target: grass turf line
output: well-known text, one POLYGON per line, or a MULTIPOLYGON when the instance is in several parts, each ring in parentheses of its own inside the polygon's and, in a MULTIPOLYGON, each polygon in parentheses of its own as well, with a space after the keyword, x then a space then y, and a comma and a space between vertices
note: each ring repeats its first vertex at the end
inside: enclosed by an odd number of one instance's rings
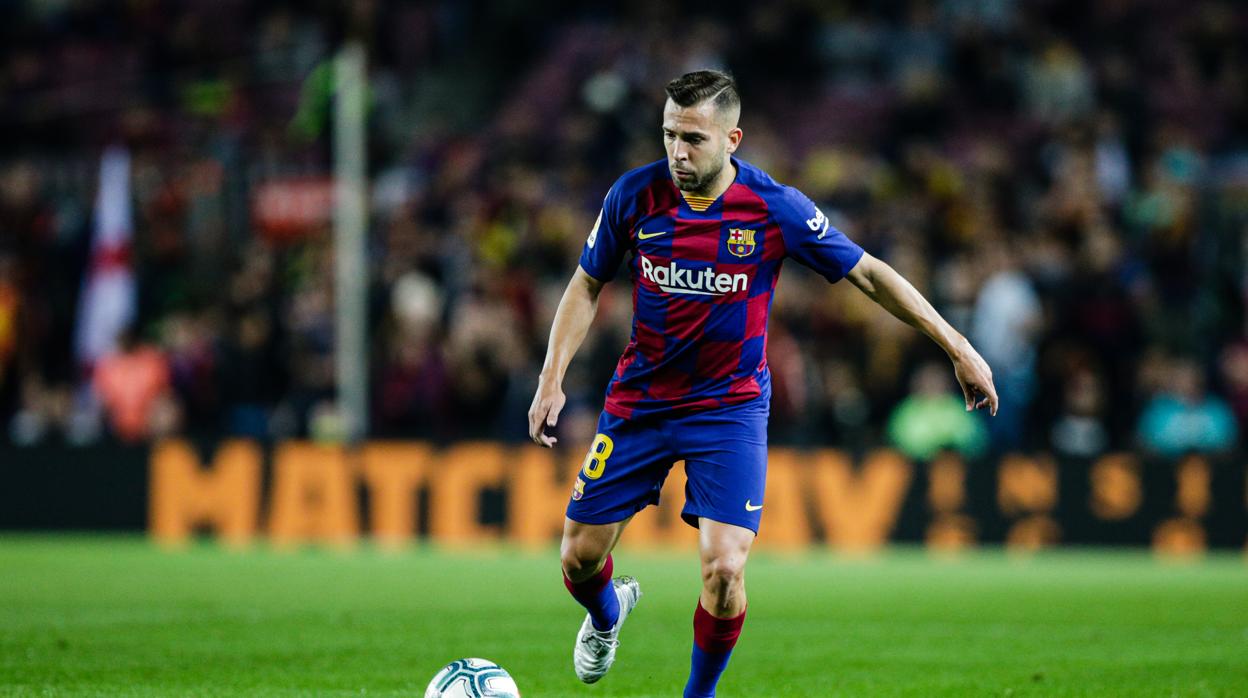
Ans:
MULTIPOLYGON (((423 547, 395 554, 373 550, 277 552, 261 547, 241 553, 204 545, 169 553, 133 537, 0 536, 0 694, 53 696, 420 695, 437 668, 457 657, 480 656, 496 660, 513 674, 526 698, 679 696, 687 670, 699 570, 693 554, 619 552, 615 569, 638 577, 646 595, 624 630, 617 665, 603 681, 589 688, 575 681, 569 656, 583 614, 560 584, 556 554, 529 555, 503 549, 454 554, 423 547)), ((1248 561, 1237 555, 1210 556, 1195 564, 1162 564, 1146 554, 1102 551, 1050 552, 1025 558, 984 551, 944 561, 917 550, 894 550, 869 560, 847 560, 820 552, 791 558, 756 554, 748 565, 749 618, 719 694, 724 698, 774 696, 950 695, 1079 696, 1248 696, 1248 561)))

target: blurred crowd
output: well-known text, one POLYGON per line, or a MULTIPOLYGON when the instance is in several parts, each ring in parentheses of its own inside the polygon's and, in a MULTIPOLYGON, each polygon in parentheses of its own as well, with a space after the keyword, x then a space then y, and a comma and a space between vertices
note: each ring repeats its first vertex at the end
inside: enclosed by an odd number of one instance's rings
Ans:
MULTIPOLYGON (((810 195, 847 235, 903 273, 978 348, 993 369, 1002 404, 996 419, 966 413, 947 361, 935 346, 844 283, 832 286, 791 262, 781 280, 770 327, 774 440, 860 448, 888 442, 921 459, 948 447, 970 455, 1041 449, 1078 458, 1135 446, 1168 455, 1233 449, 1248 423, 1248 7, 1230 0, 1054 0, 725 3, 715 6, 647 0, 615 13, 541 4, 466 2, 268 3, 135 1, 7 4, 0 68, 0 437, 16 443, 138 441, 165 435, 337 438, 343 421, 334 402, 333 239, 328 218, 276 225, 257 208, 258 192, 275 183, 324 179, 332 172, 332 55, 346 39, 365 43, 369 64, 370 436, 382 438, 525 438, 526 416, 555 306, 609 186, 626 169, 663 157, 659 124, 664 82, 688 70, 712 66, 733 71, 743 91, 743 157, 810 195), (135 321, 108 356, 87 366, 73 350, 80 292, 87 269, 99 153, 119 142, 131 152, 134 239, 128 258, 139 288, 135 321)), ((623 274, 605 289, 598 317, 565 382, 564 444, 588 444, 606 384, 629 335, 631 290, 623 274)))

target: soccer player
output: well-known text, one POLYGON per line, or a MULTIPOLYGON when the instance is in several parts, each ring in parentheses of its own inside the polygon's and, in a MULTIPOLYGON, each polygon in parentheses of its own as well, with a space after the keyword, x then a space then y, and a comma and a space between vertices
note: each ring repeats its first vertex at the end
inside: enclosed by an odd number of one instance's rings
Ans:
POLYGON ((621 626, 642 594, 635 579, 613 579, 612 551, 630 517, 655 502, 673 462, 683 459, 688 480, 682 518, 698 529, 703 584, 693 617, 694 641, 685 698, 712 696, 743 626, 747 605, 743 573, 765 501, 766 431, 771 390, 766 357, 766 325, 782 261, 791 257, 835 282, 844 277, 895 316, 926 334, 948 353, 969 409, 988 408, 994 415, 998 403, 989 368, 965 338, 954 330, 906 280, 844 236, 807 197, 733 155, 742 141, 739 95, 732 77, 708 69, 683 75, 667 84, 662 130, 667 157, 624 174, 610 189, 554 318, 547 354, 529 416, 530 438, 548 448, 557 440, 545 431, 555 426, 565 400, 560 383, 594 316, 600 290, 614 275, 627 251, 634 290, 633 332, 607 390, 604 410, 567 508, 561 550, 563 582, 588 613, 574 645, 574 670, 586 684, 600 680, 614 661, 621 626))

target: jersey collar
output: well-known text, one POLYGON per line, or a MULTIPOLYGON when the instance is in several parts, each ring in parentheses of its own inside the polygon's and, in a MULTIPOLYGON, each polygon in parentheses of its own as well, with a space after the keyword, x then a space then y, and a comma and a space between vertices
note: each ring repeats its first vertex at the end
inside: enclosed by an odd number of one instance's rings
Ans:
MULTIPOLYGON (((730 155, 730 164, 734 169, 734 177, 728 188, 717 197, 712 198, 693 195, 677 188, 686 206, 695 212, 700 213, 706 212, 718 201, 723 198, 724 194, 735 185, 740 177, 741 169, 741 164, 736 157, 730 155)), ((673 185, 675 188, 675 183, 673 179, 673 185)))

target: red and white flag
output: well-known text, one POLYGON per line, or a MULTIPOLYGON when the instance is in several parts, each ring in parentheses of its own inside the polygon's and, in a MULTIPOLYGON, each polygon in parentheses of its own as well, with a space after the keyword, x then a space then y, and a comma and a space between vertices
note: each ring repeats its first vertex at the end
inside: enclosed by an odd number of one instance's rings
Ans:
POLYGON ((124 147, 114 146, 106 149, 101 161, 100 178, 95 206, 94 227, 90 258, 79 302, 75 342, 76 354, 80 366, 91 367, 99 358, 115 350, 119 335, 134 320, 136 305, 136 287, 131 265, 133 226, 130 184, 130 155, 124 147))

